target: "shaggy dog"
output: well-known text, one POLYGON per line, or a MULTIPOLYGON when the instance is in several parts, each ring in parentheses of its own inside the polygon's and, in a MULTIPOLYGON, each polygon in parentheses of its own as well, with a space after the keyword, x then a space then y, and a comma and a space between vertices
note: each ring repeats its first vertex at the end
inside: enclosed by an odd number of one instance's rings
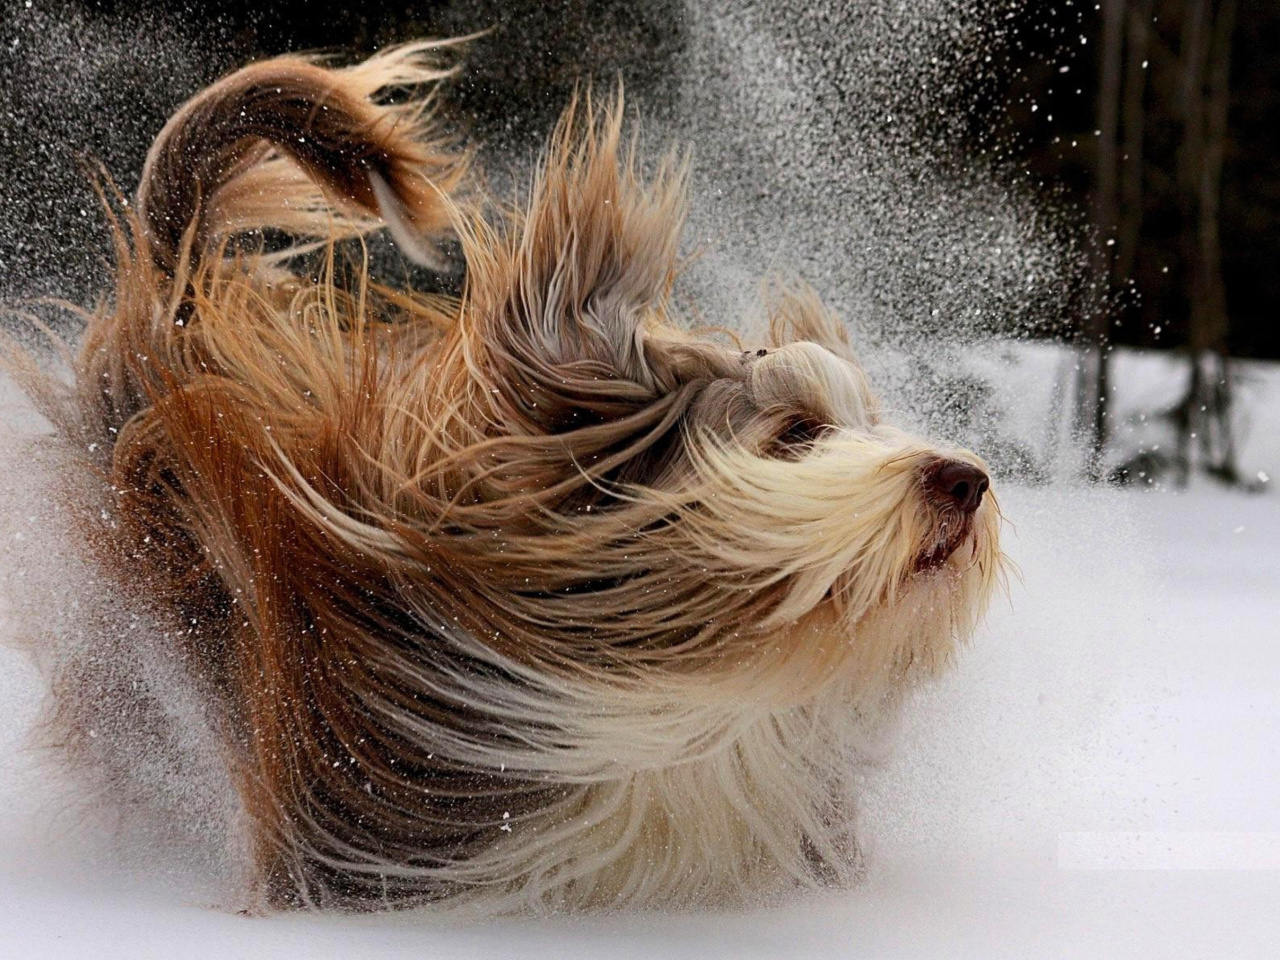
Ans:
MULTIPOLYGON (((252 64, 200 93, 173 116, 152 147, 134 205, 117 203, 115 291, 90 317, 70 390, 27 376, 47 412, 109 492, 111 519, 91 539, 125 591, 145 590, 189 624, 180 642, 210 695, 208 711, 251 833, 254 888, 265 904, 360 908, 442 901, 506 910, 742 903, 770 892, 847 881, 859 870, 848 784, 866 724, 891 712, 913 680, 941 669, 977 622, 1002 571, 996 510, 981 460, 888 427, 838 320, 805 288, 776 291, 762 344, 690 330, 673 309, 687 166, 670 154, 647 177, 622 129, 623 104, 573 103, 550 139, 522 202, 485 202, 461 158, 433 127, 430 90, 442 77, 431 44, 411 44, 343 70, 293 56, 252 64), (459 242, 467 274, 458 299, 377 283, 359 256, 345 267, 332 242, 386 227, 411 259, 436 263, 441 237, 459 242)), ((96 696, 92 669, 60 683, 64 725, 96 696)))

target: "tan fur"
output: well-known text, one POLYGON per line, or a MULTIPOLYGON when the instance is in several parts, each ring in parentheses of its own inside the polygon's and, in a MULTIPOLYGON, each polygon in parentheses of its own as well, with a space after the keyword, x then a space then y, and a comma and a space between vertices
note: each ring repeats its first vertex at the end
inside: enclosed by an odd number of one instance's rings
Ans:
POLYGON ((118 226, 116 294, 91 320, 68 404, 44 406, 118 490, 119 549, 147 558, 157 596, 195 625, 186 643, 218 698, 233 774, 251 820, 258 890, 272 903, 357 907, 444 901, 502 910, 739 903, 775 891, 850 880, 858 868, 848 785, 862 729, 890 710, 913 680, 941 669, 974 627, 1003 568, 993 499, 968 518, 929 499, 921 478, 944 458, 978 461, 887 428, 840 324, 808 289, 777 294, 768 345, 749 348, 686 328, 671 306, 685 205, 685 162, 670 155, 647 180, 622 132, 623 104, 574 103, 551 139, 522 209, 485 209, 456 197, 463 167, 434 137, 421 102, 378 107, 377 90, 439 79, 419 44, 341 72, 291 57, 253 65, 209 88, 176 113, 151 151, 136 207, 118 226), (379 287, 361 264, 341 283, 332 244, 317 277, 301 272, 296 250, 270 256, 229 240, 247 228, 276 227, 313 240, 369 231, 378 217, 412 248, 449 229, 462 241, 468 280, 460 302, 379 287))

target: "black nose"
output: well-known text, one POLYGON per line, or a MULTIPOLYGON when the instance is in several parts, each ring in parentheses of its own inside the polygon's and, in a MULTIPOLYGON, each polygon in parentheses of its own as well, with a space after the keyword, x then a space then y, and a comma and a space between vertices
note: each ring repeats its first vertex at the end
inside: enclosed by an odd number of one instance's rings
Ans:
POLYGON ((966 462, 952 460, 944 462, 926 474, 926 489, 941 501, 966 513, 972 513, 977 510, 989 485, 989 478, 982 470, 966 462))

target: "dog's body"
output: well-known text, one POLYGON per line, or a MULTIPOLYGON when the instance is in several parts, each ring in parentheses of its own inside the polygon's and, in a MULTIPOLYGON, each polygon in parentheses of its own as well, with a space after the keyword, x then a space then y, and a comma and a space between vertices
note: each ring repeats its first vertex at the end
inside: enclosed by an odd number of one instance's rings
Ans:
POLYGON ((371 906, 451 899, 502 909, 733 903, 778 889, 847 880, 858 867, 846 786, 860 725, 888 710, 914 677, 937 670, 972 630, 1001 571, 996 514, 976 457, 940 449, 885 427, 839 323, 806 291, 776 297, 768 348, 751 349, 681 328, 670 307, 684 207, 684 167, 669 158, 646 183, 621 143, 621 109, 571 108, 549 145, 522 213, 487 216, 456 196, 465 168, 433 139, 422 102, 377 105, 379 90, 436 81, 427 46, 417 44, 341 72, 291 57, 252 66, 203 92, 171 119, 150 154, 136 206, 118 230, 116 294, 92 319, 67 404, 46 393, 46 411, 111 480, 120 527, 109 549, 146 558, 157 597, 191 623, 189 650, 216 702, 216 725, 251 825, 259 890, 273 904, 371 906), (265 227, 327 241, 384 224, 415 259, 432 260, 432 237, 450 231, 460 238, 468 275, 460 302, 377 286, 360 265, 340 283, 331 248, 317 276, 298 272, 300 247, 268 255, 226 241, 265 227))

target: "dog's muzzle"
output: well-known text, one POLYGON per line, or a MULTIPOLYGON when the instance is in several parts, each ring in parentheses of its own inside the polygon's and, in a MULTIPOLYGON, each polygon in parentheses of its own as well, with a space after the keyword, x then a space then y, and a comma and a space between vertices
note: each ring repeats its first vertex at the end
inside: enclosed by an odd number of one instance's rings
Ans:
POLYGON ((941 566, 969 536, 973 528, 973 519, 990 485, 989 476, 980 468, 965 461, 946 459, 937 461, 925 468, 921 478, 924 494, 936 517, 936 527, 931 541, 925 546, 916 562, 916 572, 923 572, 941 566))

